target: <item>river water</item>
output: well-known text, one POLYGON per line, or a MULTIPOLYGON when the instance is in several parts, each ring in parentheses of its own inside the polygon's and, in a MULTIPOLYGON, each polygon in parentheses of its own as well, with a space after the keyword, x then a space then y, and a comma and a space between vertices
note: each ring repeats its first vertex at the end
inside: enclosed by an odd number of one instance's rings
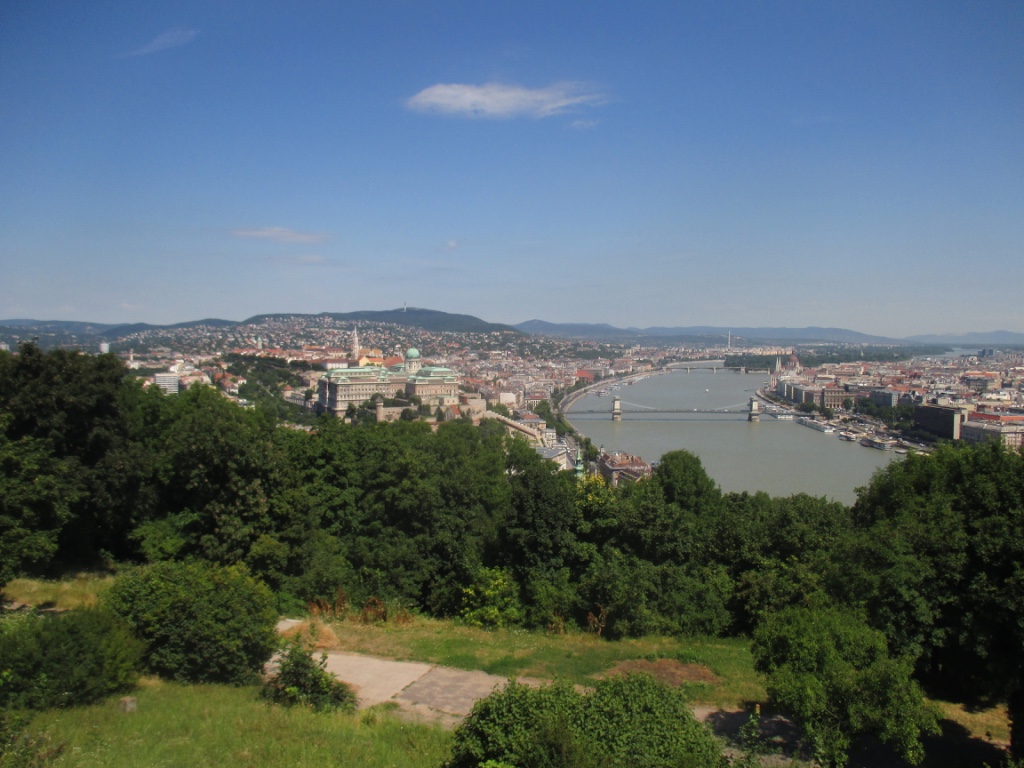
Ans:
POLYGON ((723 370, 694 369, 655 375, 630 385, 623 384, 604 398, 590 393, 576 402, 565 415, 575 428, 607 451, 621 451, 641 456, 645 461, 655 461, 668 451, 684 448, 699 456, 708 474, 726 491, 765 491, 774 497, 804 492, 850 504, 856 499, 855 489, 868 483, 875 471, 900 456, 838 439, 835 433, 822 433, 792 421, 782 421, 762 413, 760 422, 749 422, 743 413, 720 414, 696 413, 692 410, 745 409, 756 390, 765 384, 766 374, 743 374, 723 370), (610 420, 613 396, 620 396, 624 413, 620 422, 610 420), (643 413, 643 408, 682 411, 690 413, 643 413))

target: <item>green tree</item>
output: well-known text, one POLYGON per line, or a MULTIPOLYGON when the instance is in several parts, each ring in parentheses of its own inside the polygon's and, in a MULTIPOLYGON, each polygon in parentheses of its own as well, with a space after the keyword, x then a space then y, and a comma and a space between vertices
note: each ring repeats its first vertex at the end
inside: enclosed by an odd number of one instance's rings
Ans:
POLYGON ((949 692, 976 700, 1006 701, 1010 715, 1012 749, 1018 758, 1024 750, 1024 629, 1019 617, 1024 614, 1024 509, 1024 455, 995 442, 981 445, 944 445, 929 457, 910 456, 878 473, 859 497, 852 513, 864 534, 847 553, 848 589, 865 603, 872 624, 884 631, 895 648, 921 654, 920 670, 949 692))
POLYGON ((769 698, 802 728, 817 759, 828 766, 845 766, 851 745, 858 736, 873 735, 891 746, 907 761, 917 765, 923 758, 922 734, 938 732, 935 715, 925 708, 923 694, 912 678, 913 664, 909 659, 890 656, 884 634, 867 626, 859 617, 839 609, 792 607, 766 617, 756 629, 752 646, 756 669, 766 675, 769 698))
POLYGON ((81 493, 74 481, 74 475, 65 462, 53 456, 46 442, 27 436, 13 441, 5 435, 3 428, 9 417, 0 414, 0 591, 6 582, 26 568, 45 568, 56 555, 60 533, 72 514, 73 505, 81 493))
POLYGON ((695 720, 689 705, 681 693, 642 674, 599 681, 591 694, 581 694, 564 682, 536 689, 511 681, 506 687, 477 702, 469 716, 453 735, 452 757, 444 764, 445 768, 472 768, 492 764, 531 768, 656 768, 685 765, 694 768, 723 768, 726 764, 717 741, 706 728, 695 720))
POLYGON ((680 450, 669 452, 663 455, 654 473, 654 478, 663 490, 666 502, 681 509, 699 514, 712 514, 721 502, 721 493, 717 485, 705 471, 699 457, 687 451, 680 450))
POLYGON ((120 360, 111 354, 94 356, 60 350, 43 353, 33 344, 22 344, 17 354, 0 353, 0 410, 9 416, 2 427, 11 442, 29 438, 43 442, 54 457, 63 463, 64 484, 80 491, 69 495, 70 514, 59 532, 58 553, 60 560, 90 564, 101 557, 104 551, 115 556, 131 555, 130 532, 140 508, 146 506, 142 489, 149 475, 146 454, 132 447, 133 411, 140 399, 139 386, 127 380, 127 372, 120 360))
POLYGON ((133 633, 146 644, 145 663, 150 671, 167 678, 185 682, 218 682, 246 684, 254 681, 277 645, 276 627, 277 617, 272 594, 266 586, 250 577, 244 568, 218 566, 205 562, 196 561, 185 563, 156 563, 121 575, 105 596, 105 603, 127 622, 133 633))
POLYGON ((270 428, 254 414, 227 400, 212 388, 196 386, 178 396, 162 430, 162 449, 157 462, 162 523, 142 528, 138 535, 151 554, 156 551, 151 536, 157 536, 169 557, 197 556, 216 562, 228 564, 243 562, 256 541, 272 529, 269 500, 281 460, 274 447, 270 428))

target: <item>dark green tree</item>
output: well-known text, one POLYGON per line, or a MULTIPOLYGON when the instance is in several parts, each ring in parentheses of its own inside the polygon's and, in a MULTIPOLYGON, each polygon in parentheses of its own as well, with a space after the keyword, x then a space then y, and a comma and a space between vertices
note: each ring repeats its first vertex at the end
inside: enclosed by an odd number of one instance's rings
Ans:
POLYGON ((122 574, 105 595, 105 604, 128 624, 133 634, 146 644, 144 662, 149 671, 170 679, 186 682, 216 682, 246 684, 253 682, 277 646, 276 619, 273 596, 265 585, 255 580, 241 567, 221 567, 196 560, 188 563, 157 563, 122 574))
POLYGON ((1011 721, 1011 746, 1018 757, 1024 748, 1024 625, 1019 618, 1024 614, 1024 511, 1024 455, 995 442, 981 445, 944 445, 929 457, 910 456, 885 468, 860 495, 852 513, 864 534, 845 556, 850 597, 863 600, 873 625, 883 630, 896 650, 921 654, 920 669, 932 682, 966 698, 1007 702, 1011 721))
POLYGON ((46 568, 57 553, 60 533, 72 515, 73 506, 80 494, 73 471, 67 467, 66 462, 54 457, 46 441, 27 436, 12 441, 4 433, 4 424, 9 418, 0 414, 0 588, 20 572, 29 568, 46 568))
POLYGON ((856 615, 834 608, 795 608, 788 608, 765 617, 754 633, 753 651, 756 669, 766 675, 769 699, 801 727, 817 759, 825 765, 841 767, 846 764, 851 746, 858 737, 871 735, 890 745, 907 761, 917 765, 924 757, 921 735, 938 732, 935 715, 925 708, 923 694, 912 678, 913 664, 909 659, 890 656, 884 634, 869 627, 856 615))
POLYGON ((581 694, 565 683, 535 689, 512 681, 502 689, 477 702, 469 716, 455 732, 451 758, 444 763, 445 768, 477 768, 482 765, 508 765, 523 768, 655 768, 666 766, 689 766, 693 768, 723 768, 727 764, 713 735, 693 717, 690 707, 682 694, 642 674, 599 681, 591 694, 581 694))
POLYGON ((144 494, 140 493, 150 473, 145 455, 132 447, 132 411, 141 390, 126 379, 127 372, 120 360, 111 354, 94 356, 60 350, 44 353, 33 344, 22 344, 17 354, 0 353, 0 410, 9 416, 3 427, 9 441, 31 438, 44 442, 53 456, 62 462, 65 481, 80 492, 70 495, 71 513, 60 531, 59 556, 63 561, 90 564, 104 555, 123 556, 131 553, 129 535, 144 494))

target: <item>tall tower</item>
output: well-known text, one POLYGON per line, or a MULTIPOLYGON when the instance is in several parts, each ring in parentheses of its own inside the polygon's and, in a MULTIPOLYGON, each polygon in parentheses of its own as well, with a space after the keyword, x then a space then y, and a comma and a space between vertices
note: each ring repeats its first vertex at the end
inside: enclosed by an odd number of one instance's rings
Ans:
POLYGON ((357 323, 354 327, 352 334, 352 352, 351 352, 353 359, 358 361, 359 355, 359 347, 358 334, 357 323))

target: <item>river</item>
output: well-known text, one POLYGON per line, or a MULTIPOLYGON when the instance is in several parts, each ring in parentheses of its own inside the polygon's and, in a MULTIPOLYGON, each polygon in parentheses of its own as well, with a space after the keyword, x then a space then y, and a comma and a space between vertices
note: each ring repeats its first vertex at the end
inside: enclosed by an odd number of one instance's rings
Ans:
POLYGON ((822 433, 792 421, 780 421, 764 413, 759 422, 748 422, 745 414, 692 413, 693 410, 744 409, 753 393, 765 383, 766 374, 743 374, 723 370, 694 369, 655 375, 629 385, 622 382, 620 388, 604 398, 591 393, 579 399, 565 415, 577 430, 608 451, 622 451, 640 456, 647 461, 655 461, 668 451, 684 448, 699 456, 708 474, 726 491, 765 491, 774 496, 804 492, 850 504, 856 499, 855 489, 868 483, 875 471, 900 456, 838 439, 835 433, 822 433), (624 413, 620 422, 611 421, 612 396, 620 396, 624 413), (691 413, 642 413, 646 409, 687 411, 691 413), (594 409, 601 413, 584 413, 594 409))

